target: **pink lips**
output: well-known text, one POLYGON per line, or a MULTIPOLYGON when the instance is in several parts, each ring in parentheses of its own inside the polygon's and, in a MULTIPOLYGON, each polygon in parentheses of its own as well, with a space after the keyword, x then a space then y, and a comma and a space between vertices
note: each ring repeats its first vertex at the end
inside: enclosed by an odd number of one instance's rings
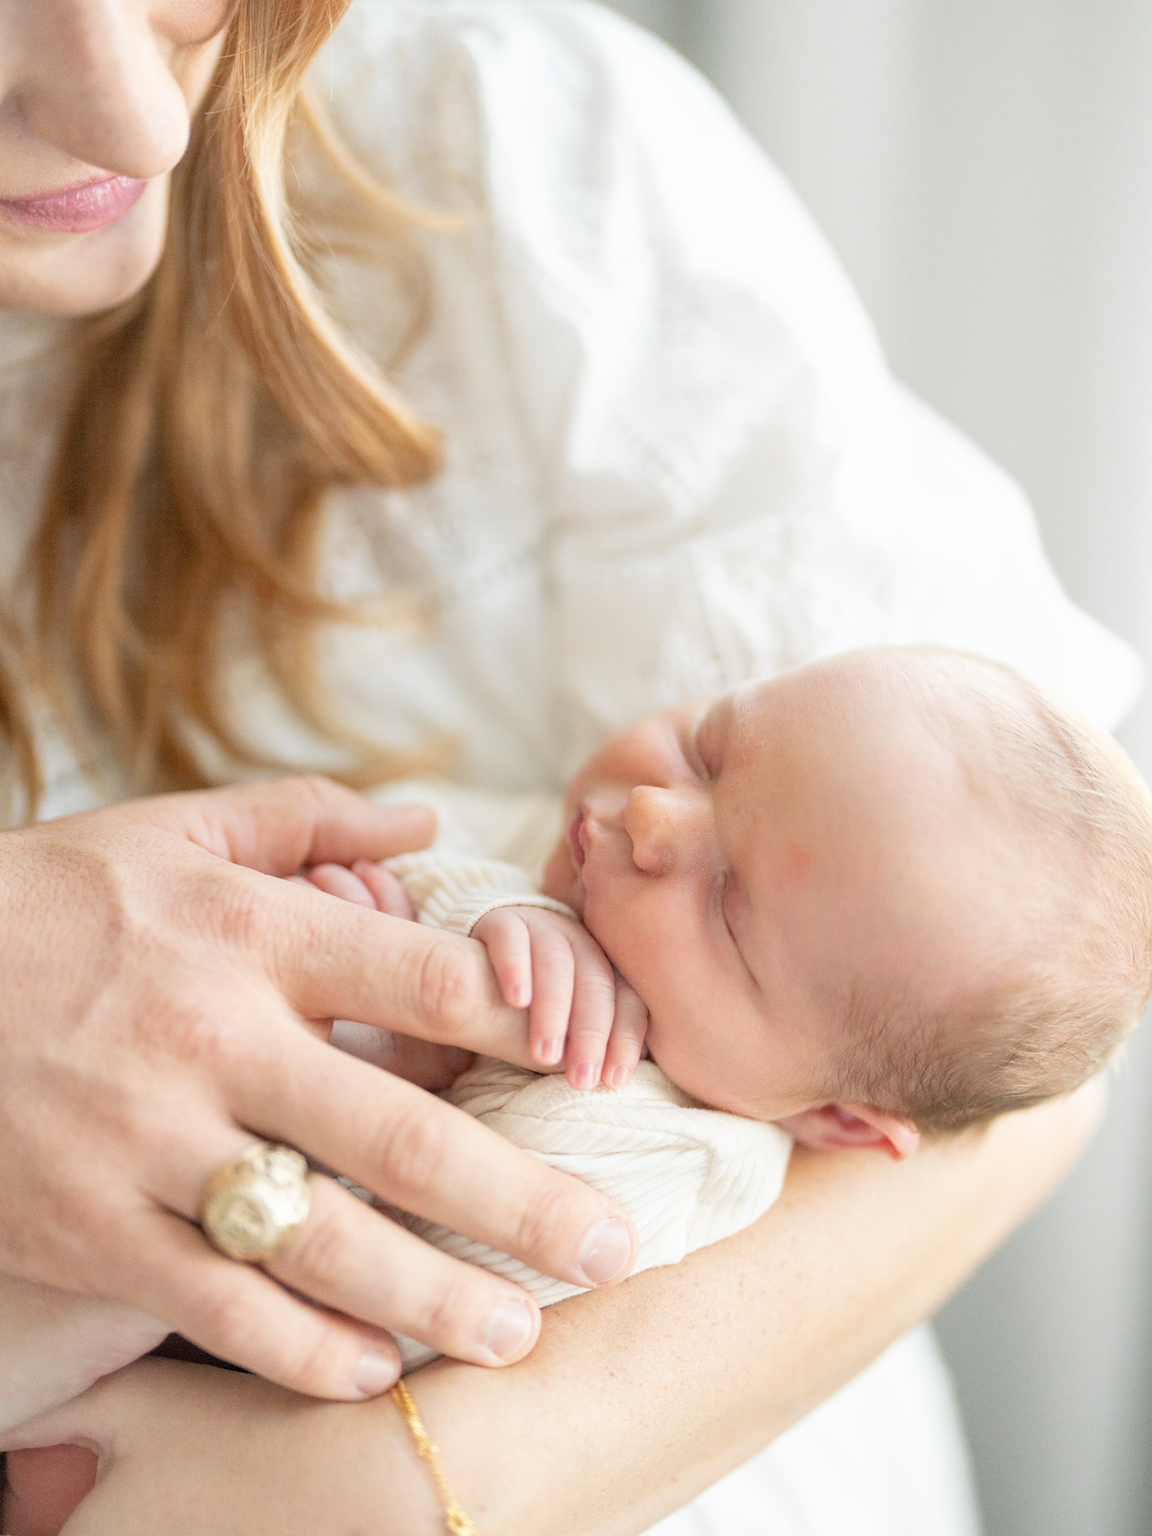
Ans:
POLYGON ((83 233, 99 228, 120 218, 138 201, 148 185, 147 181, 117 176, 39 196, 0 200, 0 215, 29 226, 59 233, 83 233))

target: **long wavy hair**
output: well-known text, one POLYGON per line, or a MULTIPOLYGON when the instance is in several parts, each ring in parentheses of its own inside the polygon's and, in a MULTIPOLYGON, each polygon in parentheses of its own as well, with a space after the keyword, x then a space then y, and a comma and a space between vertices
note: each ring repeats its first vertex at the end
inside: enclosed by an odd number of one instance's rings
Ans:
POLYGON ((405 211, 358 169, 309 103, 304 83, 306 68, 347 8, 348 0, 243 0, 231 22, 215 77, 195 118, 189 149, 172 176, 169 232, 159 267, 138 296, 79 327, 77 375, 27 572, 36 599, 28 625, 4 624, 9 664, 0 686, 0 727, 8 733, 9 789, 31 816, 43 788, 27 697, 29 682, 64 722, 74 743, 100 741, 135 791, 195 787, 206 782, 192 740, 206 738, 234 761, 271 766, 239 738, 226 716, 219 679, 224 624, 239 608, 281 693, 310 727, 348 749, 352 781, 379 780, 397 769, 397 759, 368 747, 323 698, 313 651, 317 625, 352 615, 319 591, 316 566, 323 497, 334 484, 412 485, 437 472, 441 441, 343 335, 325 308, 309 257, 306 223, 289 203, 284 166, 290 133, 308 132, 348 192, 362 231, 369 219, 397 250, 411 237, 405 211))

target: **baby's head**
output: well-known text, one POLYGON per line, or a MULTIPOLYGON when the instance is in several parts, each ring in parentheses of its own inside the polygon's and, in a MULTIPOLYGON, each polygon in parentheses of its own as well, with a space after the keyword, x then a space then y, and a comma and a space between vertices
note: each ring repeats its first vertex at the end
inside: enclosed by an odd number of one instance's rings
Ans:
POLYGON ((1111 740, 1006 667, 933 648, 887 648, 832 657, 708 701, 647 717, 608 743, 574 778, 567 795, 569 833, 550 859, 544 889, 572 905, 650 1010, 650 1053, 674 1081, 707 1104, 786 1124, 810 1145, 883 1144, 899 1155, 914 1148, 917 1131, 957 1128, 1071 1090, 1096 1072, 1135 1025, 1152 984, 1152 803, 1133 767, 1111 740))

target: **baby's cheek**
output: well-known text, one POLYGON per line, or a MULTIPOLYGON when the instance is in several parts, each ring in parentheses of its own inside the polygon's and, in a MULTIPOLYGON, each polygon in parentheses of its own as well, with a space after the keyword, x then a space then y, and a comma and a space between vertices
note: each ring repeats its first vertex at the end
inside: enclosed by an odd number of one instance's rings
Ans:
POLYGON ((561 842, 554 850, 545 867, 541 885, 542 893, 555 900, 562 901, 583 917, 585 901, 585 893, 570 850, 566 842, 561 842))

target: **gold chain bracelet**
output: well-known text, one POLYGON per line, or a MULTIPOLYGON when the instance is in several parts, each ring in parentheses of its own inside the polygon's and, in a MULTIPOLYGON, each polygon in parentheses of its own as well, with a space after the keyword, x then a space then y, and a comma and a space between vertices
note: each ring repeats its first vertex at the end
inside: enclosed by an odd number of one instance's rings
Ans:
POLYGON ((440 1493, 445 1512, 445 1530, 448 1536, 479 1536, 475 1526, 450 1493, 439 1459, 439 1451, 428 1435, 415 1404, 404 1382, 400 1380, 391 1390, 390 1395, 409 1427, 418 1457, 427 1463, 440 1493))

